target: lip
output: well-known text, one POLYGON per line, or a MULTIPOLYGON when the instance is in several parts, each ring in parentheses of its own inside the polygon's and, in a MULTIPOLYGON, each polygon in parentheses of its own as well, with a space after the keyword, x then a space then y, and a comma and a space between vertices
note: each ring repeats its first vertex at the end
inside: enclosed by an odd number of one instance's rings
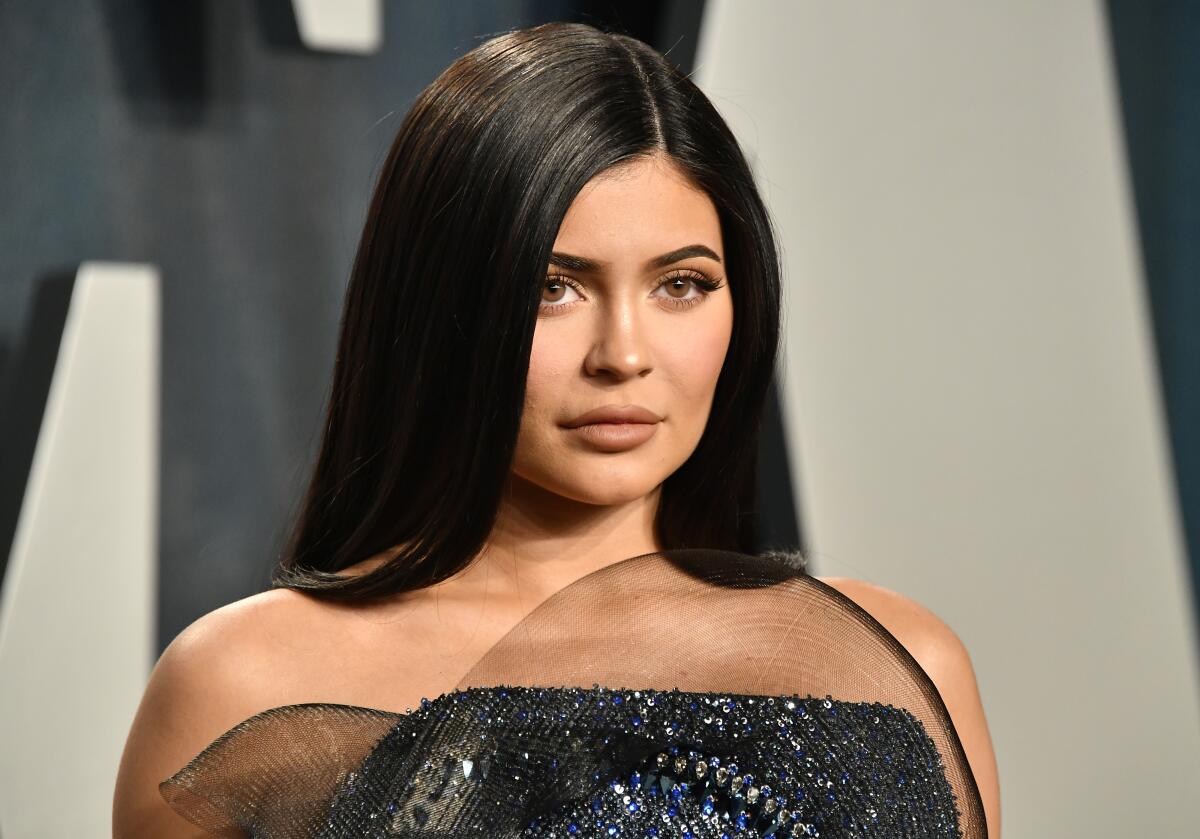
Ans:
POLYGON ((605 452, 621 452, 637 447, 652 438, 659 427, 658 423, 631 423, 594 423, 566 429, 568 433, 576 437, 593 449, 605 452))
POLYGON ((662 417, 639 405, 618 405, 613 404, 599 407, 583 414, 564 424, 564 427, 573 429, 598 424, 647 424, 652 425, 661 421, 662 417))
POLYGON ((655 435, 662 417, 639 405, 606 405, 582 414, 563 426, 592 449, 607 452, 617 452, 629 450, 644 443, 655 435))

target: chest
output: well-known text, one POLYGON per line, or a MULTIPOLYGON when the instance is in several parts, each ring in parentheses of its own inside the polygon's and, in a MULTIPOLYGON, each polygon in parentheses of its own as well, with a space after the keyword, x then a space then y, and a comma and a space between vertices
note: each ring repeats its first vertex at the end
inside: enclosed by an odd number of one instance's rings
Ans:
POLYGON ((274 659, 278 664, 271 675, 278 705, 300 702, 329 702, 401 712, 418 707, 422 698, 432 698, 453 689, 463 676, 520 618, 497 605, 454 603, 439 603, 436 599, 423 597, 392 607, 323 607, 298 617, 274 659))

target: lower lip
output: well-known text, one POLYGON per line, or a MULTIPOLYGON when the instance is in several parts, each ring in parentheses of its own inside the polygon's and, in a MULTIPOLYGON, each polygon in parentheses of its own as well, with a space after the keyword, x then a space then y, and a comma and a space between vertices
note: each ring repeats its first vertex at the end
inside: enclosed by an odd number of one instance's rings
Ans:
POLYGON ((567 429, 595 448, 607 451, 624 451, 640 445, 650 439, 656 432, 659 423, 595 423, 567 429))

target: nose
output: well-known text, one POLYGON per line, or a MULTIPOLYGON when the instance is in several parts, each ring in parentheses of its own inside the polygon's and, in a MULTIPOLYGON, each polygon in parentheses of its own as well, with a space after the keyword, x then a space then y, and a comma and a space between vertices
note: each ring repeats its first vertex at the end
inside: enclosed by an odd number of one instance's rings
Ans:
POLYGON ((585 370, 589 376, 610 375, 619 380, 646 375, 654 368, 649 338, 635 302, 627 300, 621 304, 601 308, 596 327, 597 335, 584 363, 585 370))

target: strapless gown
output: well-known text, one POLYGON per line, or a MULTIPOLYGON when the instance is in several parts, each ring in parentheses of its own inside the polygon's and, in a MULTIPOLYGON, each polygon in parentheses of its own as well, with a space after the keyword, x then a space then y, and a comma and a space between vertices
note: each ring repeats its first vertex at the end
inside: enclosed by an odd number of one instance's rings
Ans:
POLYGON ((404 713, 328 703, 294 704, 266 710, 234 726, 159 787, 169 805, 214 835, 300 839, 346 837, 537 837, 682 837, 693 839, 776 837, 987 837, 981 800, 962 747, 935 686, 903 647, 878 622, 839 592, 775 557, 706 550, 676 550, 627 558, 587 575, 547 599, 491 649, 456 686, 404 713))

